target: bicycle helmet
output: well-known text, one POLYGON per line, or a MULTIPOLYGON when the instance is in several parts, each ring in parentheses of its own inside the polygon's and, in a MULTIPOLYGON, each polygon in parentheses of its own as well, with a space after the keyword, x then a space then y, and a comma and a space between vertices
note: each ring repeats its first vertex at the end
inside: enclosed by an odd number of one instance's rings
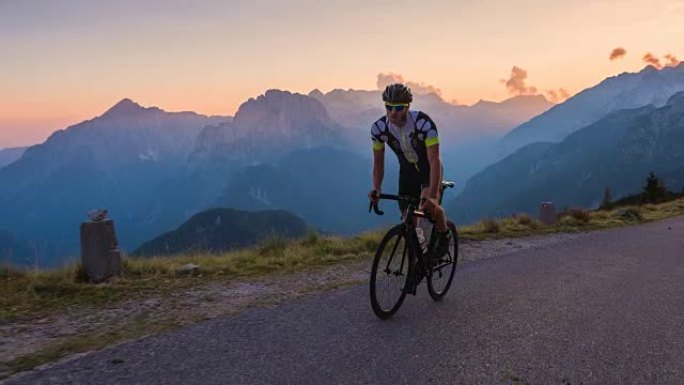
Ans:
POLYGON ((396 84, 391 84, 386 87, 382 95, 382 98, 385 103, 408 104, 412 103, 412 95, 411 90, 404 85, 400 83, 394 83, 396 84))

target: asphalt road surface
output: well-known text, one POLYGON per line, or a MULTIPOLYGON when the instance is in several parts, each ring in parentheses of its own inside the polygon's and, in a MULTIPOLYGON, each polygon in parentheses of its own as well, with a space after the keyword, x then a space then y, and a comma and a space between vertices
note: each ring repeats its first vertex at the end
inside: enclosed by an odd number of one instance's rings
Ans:
POLYGON ((621 229, 589 233, 542 248, 514 252, 504 256, 459 265, 454 286, 441 303, 432 302, 422 284, 416 297, 409 296, 395 317, 387 322, 377 319, 370 308, 367 284, 296 300, 275 307, 250 310, 237 316, 211 320, 168 333, 127 343, 10 378, 6 384, 557 384, 684 384, 684 216, 659 222, 621 229))

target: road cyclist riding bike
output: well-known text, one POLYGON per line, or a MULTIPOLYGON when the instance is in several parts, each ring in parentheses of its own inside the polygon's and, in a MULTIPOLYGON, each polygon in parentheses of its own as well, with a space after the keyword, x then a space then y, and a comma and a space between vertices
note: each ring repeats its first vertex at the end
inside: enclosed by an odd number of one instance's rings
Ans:
POLYGON ((397 199, 402 215, 402 223, 389 231, 382 240, 376 254, 371 275, 371 303, 376 314, 381 318, 388 318, 398 309, 407 293, 416 294, 416 288, 423 278, 428 277, 428 289, 433 299, 441 299, 450 286, 457 260, 457 235, 455 227, 447 219, 441 204, 443 190, 454 185, 450 182, 442 182, 443 169, 439 153, 439 140, 436 125, 426 113, 408 109, 413 100, 410 90, 401 83, 387 85, 382 96, 387 113, 371 125, 371 133, 373 144, 373 188, 368 195, 372 206, 379 213, 377 206, 380 199, 397 199), (384 172, 385 142, 396 155, 400 165, 398 195, 381 194, 381 188, 384 172), (421 240, 426 236, 424 222, 434 223, 429 240, 421 240), (391 291, 383 295, 388 303, 385 308, 379 301, 379 288, 391 291), (435 277, 445 280, 445 286, 439 291, 432 284, 435 277))

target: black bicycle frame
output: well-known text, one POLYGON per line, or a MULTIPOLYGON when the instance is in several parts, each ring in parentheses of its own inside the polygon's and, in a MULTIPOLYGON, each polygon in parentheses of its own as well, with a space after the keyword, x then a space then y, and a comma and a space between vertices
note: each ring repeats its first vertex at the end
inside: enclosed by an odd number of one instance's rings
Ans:
MULTIPOLYGON (((407 208, 402 221, 406 231, 407 243, 406 247, 409 251, 409 256, 413 252, 419 263, 423 264, 423 253, 421 248, 415 231, 414 218, 426 218, 430 220, 429 216, 422 211, 416 209, 420 203, 420 199, 407 196, 401 196, 390 194, 380 194, 379 199, 402 201, 407 203, 407 208)), ((383 211, 379 210, 377 202, 371 202, 369 211, 372 209, 377 215, 384 215, 383 211)), ((406 256, 405 250, 402 254, 401 267, 404 264, 406 256)), ((394 253, 399 243, 397 240, 391 255, 395 255, 394 253)), ((389 259, 385 271, 387 272, 392 259, 389 259)), ((432 242, 432 236, 429 241, 432 242)), ((423 265, 423 268, 427 267, 423 265)))

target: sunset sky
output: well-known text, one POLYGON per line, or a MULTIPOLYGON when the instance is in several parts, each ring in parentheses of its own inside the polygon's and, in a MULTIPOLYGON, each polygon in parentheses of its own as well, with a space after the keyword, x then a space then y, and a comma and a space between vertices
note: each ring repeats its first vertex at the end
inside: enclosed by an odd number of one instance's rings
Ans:
POLYGON ((378 74, 395 73, 409 81, 437 87, 445 100, 469 105, 481 99, 499 101, 514 95, 506 85, 514 66, 528 75, 517 89, 534 87, 541 93, 562 88, 571 95, 617 73, 638 71, 645 66, 644 55, 650 53, 666 65, 666 54, 684 58, 684 1, 477 1, 261 0, 235 1, 127 0, 109 1, 87 0, 0 0, 0 148, 39 143, 55 130, 97 116, 125 96, 145 106, 157 106, 169 111, 190 110, 205 114, 233 115, 242 102, 273 87, 306 94, 316 87, 326 93, 334 88, 375 89, 378 74), (625 52, 616 51, 614 60, 610 60, 611 52, 620 46, 625 52))

